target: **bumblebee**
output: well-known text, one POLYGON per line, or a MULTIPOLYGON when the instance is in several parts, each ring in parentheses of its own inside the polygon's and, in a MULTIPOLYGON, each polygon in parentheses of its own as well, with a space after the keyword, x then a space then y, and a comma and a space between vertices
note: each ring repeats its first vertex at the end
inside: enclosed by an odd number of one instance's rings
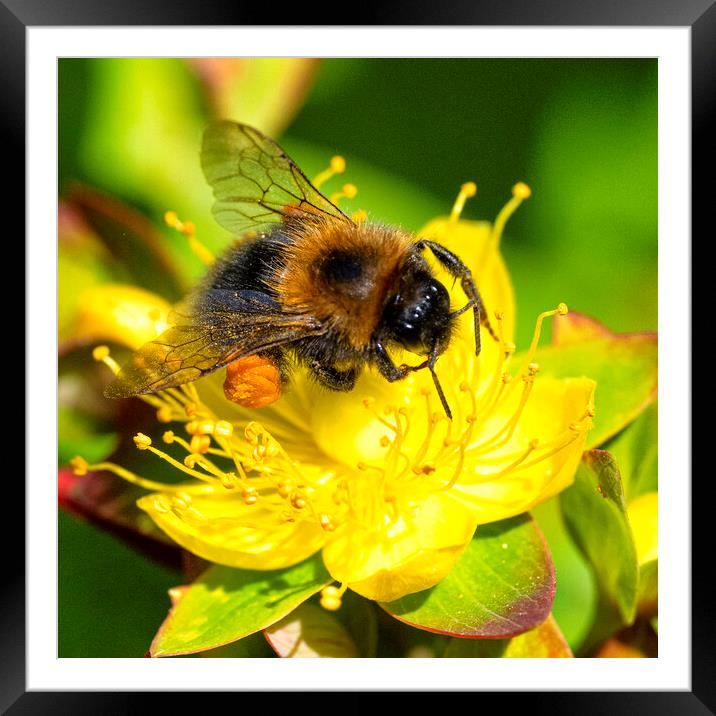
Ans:
POLYGON ((448 348, 457 316, 472 308, 474 314, 475 352, 480 355, 480 324, 491 331, 474 278, 460 258, 437 242, 412 236, 399 228, 366 222, 356 223, 320 193, 278 145, 251 126, 221 120, 205 129, 201 152, 201 166, 216 199, 212 212, 221 226, 242 237, 215 262, 202 282, 178 305, 169 319, 173 326, 134 353, 105 391, 106 397, 123 398, 179 386, 226 366, 243 367, 249 358, 273 369, 276 385, 286 383, 289 363, 303 364, 321 385, 335 391, 351 391, 363 366, 373 365, 388 382, 404 379, 411 371, 429 370, 447 417, 452 415, 434 368, 438 357, 448 348), (448 291, 436 278, 424 255, 429 250, 448 273, 460 282, 468 303, 452 311, 448 291), (402 348, 424 359, 418 365, 396 364, 390 354, 391 348, 402 348))

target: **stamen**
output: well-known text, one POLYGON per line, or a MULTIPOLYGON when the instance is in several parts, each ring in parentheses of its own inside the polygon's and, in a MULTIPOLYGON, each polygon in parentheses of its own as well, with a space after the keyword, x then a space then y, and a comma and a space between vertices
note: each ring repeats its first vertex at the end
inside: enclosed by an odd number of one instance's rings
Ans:
POLYGON ((120 367, 116 361, 111 357, 109 348, 105 345, 99 345, 93 349, 92 354, 94 360, 103 363, 112 371, 115 376, 119 373, 120 367))
POLYGON ((97 471, 105 470, 117 475, 127 481, 138 486, 150 491, 173 492, 177 492, 182 491, 193 494, 209 494, 215 491, 213 488, 207 485, 176 485, 161 483, 146 479, 139 476, 120 466, 110 462, 102 462, 91 465, 87 465, 88 470, 97 471))
POLYGON ((449 226, 453 226, 458 220, 464 208, 465 203, 467 199, 475 196, 478 188, 474 182, 468 182, 463 184, 453 206, 448 223, 449 226))
POLYGON ((164 221, 169 227, 173 228, 184 235, 187 239, 191 250, 207 268, 215 262, 215 258, 212 252, 197 239, 195 234, 196 228, 193 222, 182 222, 175 211, 167 211, 164 216, 164 221))
POLYGON ((531 190, 527 184, 520 182, 513 186, 512 191, 513 196, 502 209, 499 213, 493 225, 491 236, 491 244, 494 249, 499 248, 501 237, 507 221, 525 199, 529 198, 531 194, 531 190))
POLYGON ((546 311, 540 314, 537 319, 533 336, 526 358, 522 366, 527 366, 528 369, 537 348, 541 334, 542 325, 545 318, 554 316, 558 314, 562 316, 568 314, 568 306, 564 303, 560 303, 556 309, 550 311, 546 311))
POLYGON ((345 584, 340 587, 330 585, 321 590, 320 605, 325 609, 329 611, 336 611, 342 606, 342 597, 347 589, 347 584, 345 584))
POLYGON ((346 167, 345 159, 339 155, 331 157, 329 167, 321 172, 313 179, 312 183, 315 188, 319 189, 321 185, 337 174, 343 173, 345 171, 346 167))
POLYGON ((337 205, 342 198, 346 198, 351 199, 357 195, 358 191, 357 187, 351 183, 347 183, 342 187, 341 191, 333 193, 330 198, 331 203, 337 205))
POLYGON ((361 209, 353 212, 352 217, 353 221, 357 224, 362 224, 367 220, 368 216, 367 212, 361 209))

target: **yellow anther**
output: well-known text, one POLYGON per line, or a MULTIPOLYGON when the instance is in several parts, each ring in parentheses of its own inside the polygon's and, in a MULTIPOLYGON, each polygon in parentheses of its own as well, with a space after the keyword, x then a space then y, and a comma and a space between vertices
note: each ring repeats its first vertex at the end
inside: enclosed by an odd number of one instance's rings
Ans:
POLYGON ((331 178, 336 174, 343 173, 346 168, 346 164, 345 160, 342 156, 336 155, 331 158, 328 168, 321 172, 313 179, 312 183, 316 188, 320 188, 320 186, 331 178))
POLYGON ((356 465, 356 468, 361 471, 365 471, 368 469, 366 464, 362 462, 358 462, 356 465))
POLYGON ((94 348, 92 352, 93 359, 98 362, 102 362, 110 355, 110 351, 107 345, 101 345, 94 348))
POLYGON ((220 420, 215 423, 214 429, 214 435, 221 437, 230 437, 233 433, 233 425, 229 422, 224 420, 220 420))
POLYGON ((567 315, 569 312, 568 306, 564 303, 560 303, 557 308, 557 311, 558 315, 567 315))
POLYGON ((297 509, 302 509, 306 506, 307 502, 303 494, 297 491, 296 491, 291 494, 290 498, 290 502, 293 507, 297 509))
POLYGON ((320 604, 324 609, 331 611, 336 611, 342 606, 342 596, 345 590, 342 590, 332 585, 326 587, 321 591, 320 604))
POLYGON ((197 409, 196 405, 192 402, 184 404, 184 409, 186 414, 188 418, 192 418, 196 415, 197 409))
POLYGON ((211 443, 211 438, 207 435, 194 435, 190 442, 190 448, 193 453, 204 454, 208 451, 211 443))
POLYGON ((259 438, 264 432, 263 428, 258 422, 252 421, 246 425, 244 432, 246 440, 251 444, 257 444, 259 438))
POLYGON ((513 196, 521 200, 528 199, 531 195, 531 189, 525 182, 519 182, 513 186, 512 191, 513 196))
POLYGON ((380 446, 384 448, 388 447, 391 443, 390 439, 386 436, 382 436, 379 442, 380 446))
POLYGON ((505 384, 509 383, 512 379, 512 375, 506 372, 501 375, 501 380, 503 384, 505 384))
POLYGON ((465 182, 462 186, 452 208, 448 224, 453 225, 459 218, 464 208, 466 200, 475 196, 477 192, 477 185, 473 182, 465 182))
POLYGON ((503 349, 506 355, 507 354, 512 354, 516 351, 516 347, 515 343, 511 342, 507 342, 503 344, 503 349))
POLYGON ((134 436, 133 440, 137 448, 141 450, 146 450, 152 443, 151 438, 146 435, 142 433, 138 433, 134 436))
POLYGON ((459 390, 462 392, 469 392, 470 390, 470 386, 466 381, 462 381, 459 386, 459 390))
POLYGON ((115 376, 120 372, 120 367, 110 355, 110 349, 105 345, 99 345, 94 348, 92 352, 93 359, 98 362, 103 362, 112 371, 115 376))
POLYGON ((531 195, 531 190, 525 183, 519 182, 512 187, 512 197, 498 214, 493 225, 491 237, 495 248, 499 247, 500 241, 506 222, 523 201, 531 195))
POLYGON ((195 468, 197 462, 200 456, 193 454, 189 454, 184 457, 183 463, 185 466, 191 469, 195 468))
POLYGON ((595 408, 593 407, 589 407, 586 412, 587 417, 593 418, 596 414, 595 408))
POLYGON ((536 449, 539 445, 540 444, 540 440, 535 438, 535 439, 530 440, 528 445, 531 450, 532 450, 536 449))
POLYGON ((367 397, 362 400, 362 405, 366 408, 372 408, 375 403, 375 399, 371 397, 367 397))
POLYGON ((221 472, 219 476, 219 479, 223 487, 228 490, 233 490, 236 486, 236 475, 233 473, 225 473, 221 472))
POLYGON ((474 414, 468 414, 465 419, 468 424, 473 424, 477 421, 477 416, 474 414))
POLYGON ((258 496, 256 489, 252 487, 248 487, 242 491, 242 497, 245 503, 249 505, 256 503, 258 496))
POLYGON ((197 434, 198 430, 198 421, 192 420, 185 424, 185 430, 189 435, 193 435, 197 434))
POLYGON ((352 213, 352 218, 355 223, 359 224, 363 223, 367 221, 368 215, 365 210, 360 209, 352 213))
POLYGON ((164 215, 164 220, 167 225, 184 235, 188 240, 189 245, 192 251, 202 262, 205 266, 210 266, 214 263, 215 258, 211 251, 198 240, 195 235, 196 231, 196 227, 194 223, 190 221, 181 221, 175 211, 167 211, 164 215))
POLYGON ((347 183, 342 187, 341 191, 333 193, 330 198, 331 203, 336 204, 343 198, 347 198, 352 199, 357 195, 358 191, 357 187, 351 183, 347 183))
POLYGON ((158 422, 165 423, 171 422, 172 418, 172 409, 168 406, 164 405, 157 410, 156 417, 158 422))
POLYGON ((527 369, 529 375, 532 376, 536 374, 539 371, 540 367, 538 363, 532 363, 528 364, 527 369))
POLYGON ((80 476, 87 474, 89 469, 89 465, 85 459, 80 456, 75 456, 77 457, 72 458, 69 463, 71 467, 74 474, 80 476))
POLYGON ((163 442, 167 444, 171 444, 174 442, 175 436, 173 431, 169 430, 170 431, 165 431, 162 436, 162 438, 163 442))
POLYGON ((285 499, 289 497, 295 487, 293 483, 290 479, 286 479, 279 482, 277 486, 277 491, 280 496, 285 499))
POLYGON ((320 525, 325 531, 329 532, 333 532, 336 528, 334 523, 333 523, 331 515, 325 514, 327 513, 322 513, 319 518, 320 525))
POLYGON ((498 310, 494 312, 494 316, 497 321, 500 321, 504 319, 504 311, 502 310, 498 310))
POLYGON ((422 474, 428 475, 433 473, 437 470, 436 469, 435 467, 429 464, 426 464, 421 467, 421 470, 422 474))
POLYGON ((204 420, 197 423, 197 434, 204 435, 209 435, 213 434, 215 426, 214 421, 208 420, 204 420))

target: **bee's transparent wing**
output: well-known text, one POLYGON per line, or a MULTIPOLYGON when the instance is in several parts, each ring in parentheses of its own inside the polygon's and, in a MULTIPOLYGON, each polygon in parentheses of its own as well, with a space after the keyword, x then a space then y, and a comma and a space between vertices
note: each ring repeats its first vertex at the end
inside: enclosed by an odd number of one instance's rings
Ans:
POLYGON ((309 336, 322 334, 326 331, 316 320, 307 315, 282 313, 276 303, 263 294, 253 291, 233 291, 212 289, 192 296, 169 317, 175 325, 136 351, 105 390, 105 397, 122 398, 159 391, 193 381, 235 360, 309 336))
POLYGON ((213 189, 216 201, 213 207, 213 213, 219 224, 233 233, 242 233, 250 229, 261 231, 271 224, 281 221, 284 216, 300 213, 314 217, 318 216, 351 224, 352 220, 321 194, 310 182, 299 168, 277 144, 252 127, 229 121, 219 121, 210 125, 204 132, 201 154, 201 163, 206 179, 213 189))

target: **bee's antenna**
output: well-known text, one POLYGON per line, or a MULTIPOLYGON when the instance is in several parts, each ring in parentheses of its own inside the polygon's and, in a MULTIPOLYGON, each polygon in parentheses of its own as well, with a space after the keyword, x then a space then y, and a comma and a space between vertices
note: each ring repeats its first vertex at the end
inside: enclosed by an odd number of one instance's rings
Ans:
POLYGON ((433 381, 445 412, 449 420, 452 420, 452 414, 448 403, 438 378, 435 372, 434 367, 437 356, 437 345, 432 349, 432 354, 427 364, 428 367, 432 376, 433 381))

